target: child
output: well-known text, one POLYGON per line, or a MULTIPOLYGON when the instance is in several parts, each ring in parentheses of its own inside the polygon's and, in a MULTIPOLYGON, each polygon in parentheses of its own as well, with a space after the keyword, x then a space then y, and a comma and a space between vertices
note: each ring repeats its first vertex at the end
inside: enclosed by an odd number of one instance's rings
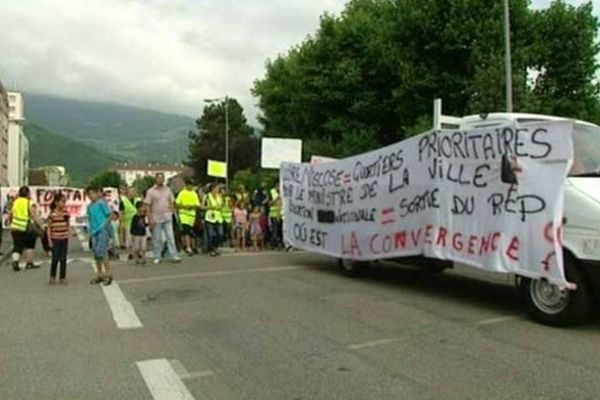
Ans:
POLYGON ((248 213, 245 207, 244 201, 238 201, 235 206, 233 215, 234 225, 233 235, 234 239, 234 243, 237 251, 241 250, 244 251, 246 250, 246 236, 248 228, 248 213))
POLYGON ((111 242, 108 253, 109 255, 109 259, 114 260, 119 260, 120 256, 119 254, 120 244, 120 217, 119 212, 113 211, 111 215, 111 226, 113 234, 111 242))
POLYGON ((66 200, 64 194, 57 193, 54 198, 51 207, 52 211, 49 216, 47 230, 48 244, 51 249, 52 256, 49 285, 54 285, 56 282, 57 267, 60 262, 60 285, 67 285, 66 276, 67 258, 70 216, 65 210, 65 204, 66 200))
POLYGON ((112 226, 110 221, 111 217, 111 211, 97 188, 90 187, 86 190, 88 197, 91 201, 87 208, 87 213, 93 253, 96 261, 96 269, 97 277, 90 282, 92 284, 98 284, 103 283, 106 287, 112 283, 113 278, 110 272, 110 267, 108 257, 108 250, 111 236, 113 236, 112 226))
POLYGON ((263 229, 261 225, 261 217, 263 213, 261 211, 261 207, 255 206, 250 216, 250 223, 249 221, 250 229, 250 234, 253 244, 253 248, 257 253, 262 245, 263 233, 263 229))
POLYGON ((133 216, 130 231, 132 242, 132 253, 136 264, 146 265, 146 235, 148 223, 146 219, 147 209, 146 205, 139 201, 134 204, 137 210, 137 214, 133 216))

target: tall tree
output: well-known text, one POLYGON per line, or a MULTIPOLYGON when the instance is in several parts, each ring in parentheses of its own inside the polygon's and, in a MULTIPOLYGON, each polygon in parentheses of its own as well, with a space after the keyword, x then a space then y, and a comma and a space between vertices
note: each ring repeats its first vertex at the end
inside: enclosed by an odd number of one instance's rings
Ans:
MULTIPOLYGON (((189 156, 187 165, 193 168, 197 178, 204 182, 213 178, 207 177, 207 159, 225 161, 225 126, 226 119, 225 100, 208 105, 204 108, 202 116, 196 121, 197 131, 189 133, 189 156)), ((236 171, 249 168, 253 168, 258 164, 259 150, 259 140, 254 134, 253 128, 249 126, 245 117, 242 106, 234 98, 228 98, 229 139, 229 177, 233 177, 236 171)))
MULTIPOLYGON (((258 98, 266 134, 270 136, 290 136, 304 139, 308 151, 324 155, 344 156, 392 143, 412 134, 432 117, 432 99, 443 98, 445 114, 459 115, 505 110, 504 73, 503 5, 501 1, 485 2, 476 0, 351 0, 339 17, 326 14, 321 18, 319 30, 287 53, 267 62, 265 77, 254 82, 253 92, 258 98)), ((598 102, 593 81, 597 52, 596 35, 597 23, 590 4, 575 8, 556 0, 547 11, 530 10, 528 0, 511 0, 511 34, 515 110, 525 112, 547 112, 574 117, 593 114, 598 102), (528 84, 528 75, 537 68, 542 80, 534 87, 528 84), (572 41, 578 41, 565 52, 560 47, 572 41)))

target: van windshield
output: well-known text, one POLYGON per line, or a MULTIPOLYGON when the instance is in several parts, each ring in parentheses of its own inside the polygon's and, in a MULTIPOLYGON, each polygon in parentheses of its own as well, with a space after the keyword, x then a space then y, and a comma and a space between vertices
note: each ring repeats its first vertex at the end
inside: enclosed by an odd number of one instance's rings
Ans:
POLYGON ((574 162, 568 176, 600 176, 600 127, 581 124, 575 124, 573 132, 574 162))

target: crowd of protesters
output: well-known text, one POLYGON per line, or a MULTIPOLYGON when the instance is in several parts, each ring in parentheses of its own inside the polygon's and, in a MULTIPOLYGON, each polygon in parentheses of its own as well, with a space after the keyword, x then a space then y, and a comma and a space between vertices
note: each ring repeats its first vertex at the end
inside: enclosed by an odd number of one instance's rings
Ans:
MULTIPOLYGON (((90 187, 85 190, 90 202, 87 208, 89 243, 95 262, 96 276, 90 283, 110 285, 113 280, 110 263, 126 254, 128 259, 138 265, 146 265, 147 243, 151 243, 153 264, 160 264, 163 260, 180 263, 182 255, 192 256, 203 253, 215 258, 225 246, 244 252, 248 248, 257 253, 266 248, 291 250, 285 246, 282 235, 283 213, 280 194, 277 185, 269 189, 263 183, 250 194, 242 184, 229 194, 224 184, 214 183, 196 187, 191 179, 186 179, 184 187, 175 194, 166 184, 164 175, 158 172, 153 186, 142 193, 137 194, 133 187, 120 188, 119 210, 111 210, 103 196, 101 188, 90 187)), ((66 275, 70 217, 66 210, 66 199, 60 192, 54 196, 47 219, 42 222, 36 205, 32 203, 30 189, 25 186, 19 189, 18 195, 12 202, 10 209, 10 229, 13 241, 12 268, 17 272, 23 269, 34 269, 42 266, 33 262, 33 255, 36 242, 40 239, 44 250, 51 259, 49 285, 67 284, 66 275)))
POLYGON ((250 245, 255 252, 268 246, 273 249, 283 249, 282 228, 283 215, 279 191, 276 185, 267 192, 266 186, 262 185, 251 194, 241 184, 231 193, 227 193, 224 184, 214 183, 198 187, 189 179, 185 179, 185 185, 176 195, 165 184, 163 174, 156 174, 155 185, 138 197, 133 188, 122 188, 123 195, 121 199, 121 248, 128 250, 128 257, 137 263, 145 264, 145 242, 142 238, 147 227, 151 235, 153 261, 156 265, 166 258, 176 262, 180 261, 180 254, 191 255, 205 253, 213 257, 220 255, 219 249, 225 246, 231 247, 238 251, 244 251, 250 245))

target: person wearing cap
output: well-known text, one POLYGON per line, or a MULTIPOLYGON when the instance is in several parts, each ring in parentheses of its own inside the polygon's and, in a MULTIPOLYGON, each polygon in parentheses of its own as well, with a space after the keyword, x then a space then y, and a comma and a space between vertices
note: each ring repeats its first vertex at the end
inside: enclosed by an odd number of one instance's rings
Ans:
POLYGON ((179 220, 181 225, 182 237, 182 244, 187 255, 192 256, 196 245, 194 239, 194 225, 196 218, 196 214, 200 206, 200 202, 198 194, 194 189, 192 182, 190 178, 186 178, 184 181, 186 186, 178 193, 176 200, 176 207, 178 211, 179 220))

